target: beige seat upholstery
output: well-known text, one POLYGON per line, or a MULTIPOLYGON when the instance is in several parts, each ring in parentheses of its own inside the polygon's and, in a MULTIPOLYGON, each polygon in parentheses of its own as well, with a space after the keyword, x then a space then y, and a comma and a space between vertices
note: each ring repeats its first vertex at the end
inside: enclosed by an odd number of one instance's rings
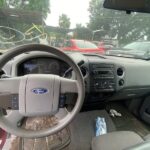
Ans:
POLYGON ((114 132, 99 136, 100 137, 94 137, 92 141, 92 150, 123 150, 135 145, 143 142, 143 139, 137 134, 133 132, 129 131, 117 131, 119 132, 114 132))

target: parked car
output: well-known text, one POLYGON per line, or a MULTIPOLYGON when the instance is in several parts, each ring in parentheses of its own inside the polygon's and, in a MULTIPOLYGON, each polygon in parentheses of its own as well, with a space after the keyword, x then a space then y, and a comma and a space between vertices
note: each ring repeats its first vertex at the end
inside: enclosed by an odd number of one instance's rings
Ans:
POLYGON ((123 48, 132 50, 143 51, 143 52, 150 51, 150 41, 136 41, 138 42, 133 42, 124 46, 123 48))
POLYGON ((77 51, 85 53, 98 53, 102 54, 104 53, 104 49, 103 48, 99 48, 93 43, 89 41, 84 40, 70 39, 71 40, 67 40, 65 41, 63 46, 62 49, 66 51, 77 51))
POLYGON ((109 50, 115 47, 114 46, 112 43, 105 41, 91 41, 99 47, 97 48, 103 49, 105 51, 109 50))
POLYGON ((109 55, 115 55, 113 54, 117 55, 116 54, 120 55, 124 54, 122 55, 128 55, 137 56, 145 59, 148 58, 149 58, 150 54, 150 41, 136 41, 138 42, 133 42, 124 46, 125 47, 120 48, 116 48, 111 50, 105 53, 109 55))

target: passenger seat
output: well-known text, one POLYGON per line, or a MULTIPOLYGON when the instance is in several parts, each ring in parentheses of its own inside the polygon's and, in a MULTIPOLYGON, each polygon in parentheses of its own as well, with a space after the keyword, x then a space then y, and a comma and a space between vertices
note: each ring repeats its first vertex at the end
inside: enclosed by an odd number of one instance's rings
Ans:
POLYGON ((92 150, 150 150, 150 142, 144 142, 144 141, 139 135, 134 132, 130 131, 115 131, 117 132, 113 132, 106 134, 102 135, 98 137, 94 137, 92 141, 92 150))

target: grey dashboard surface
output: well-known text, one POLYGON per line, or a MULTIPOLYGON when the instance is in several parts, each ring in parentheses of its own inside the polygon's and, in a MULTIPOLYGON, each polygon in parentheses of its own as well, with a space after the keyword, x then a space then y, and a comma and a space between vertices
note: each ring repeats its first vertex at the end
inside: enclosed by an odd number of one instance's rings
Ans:
MULTIPOLYGON (((89 80, 91 83, 92 71, 94 70, 89 70, 92 68, 88 67, 92 64, 97 64, 98 66, 102 66, 105 64, 110 64, 114 66, 114 72, 115 80, 116 90, 112 97, 111 97, 107 100, 116 100, 132 98, 142 96, 150 92, 150 61, 143 60, 139 59, 127 58, 111 56, 107 56, 89 55, 84 55, 85 62, 87 63, 89 74, 89 80), (119 69, 117 68, 122 68, 123 72, 122 75, 118 75, 117 70, 119 69), (120 81, 122 81, 122 79, 124 84, 120 86, 120 81)), ((78 57, 74 57, 72 58, 76 60, 74 61, 80 61, 78 60, 83 59, 83 55, 80 54, 80 56, 78 53, 78 57)), ((77 56, 76 54, 72 54, 72 56, 75 55, 77 56)), ((91 89, 90 87, 90 91, 91 93, 91 89)))
MULTIPOLYGON (((72 53, 68 53, 69 56, 77 63, 81 62, 79 61, 84 61, 83 67, 86 69, 86 74, 84 77, 86 85, 86 90, 87 92, 91 92, 91 83, 92 71, 90 67, 91 64, 95 64, 99 66, 106 64, 109 64, 114 66, 113 70, 114 72, 116 88, 116 92, 129 91, 131 92, 126 92, 128 96, 129 95, 135 95, 135 90, 134 92, 131 90, 135 89, 139 91, 139 90, 143 90, 147 92, 150 92, 150 61, 143 60, 130 58, 117 57, 113 56, 102 56, 91 54, 72 53), (123 71, 123 73, 120 77, 117 73, 118 68, 121 68, 123 71), (123 80, 123 85, 119 85, 120 80, 123 80)), ((8 62, 3 69, 6 73, 7 74, 11 76, 17 76, 18 63, 19 64, 28 59, 34 58, 37 57, 46 57, 60 59, 62 58, 57 58, 56 56, 41 52, 32 52, 30 53, 21 55, 8 62)))

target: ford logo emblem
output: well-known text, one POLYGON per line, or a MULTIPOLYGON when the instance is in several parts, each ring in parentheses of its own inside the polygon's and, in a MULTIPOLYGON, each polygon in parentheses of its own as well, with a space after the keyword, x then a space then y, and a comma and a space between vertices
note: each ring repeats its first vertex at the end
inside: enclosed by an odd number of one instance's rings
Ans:
POLYGON ((37 88, 30 90, 35 94, 44 94, 48 92, 48 90, 44 88, 37 88))

